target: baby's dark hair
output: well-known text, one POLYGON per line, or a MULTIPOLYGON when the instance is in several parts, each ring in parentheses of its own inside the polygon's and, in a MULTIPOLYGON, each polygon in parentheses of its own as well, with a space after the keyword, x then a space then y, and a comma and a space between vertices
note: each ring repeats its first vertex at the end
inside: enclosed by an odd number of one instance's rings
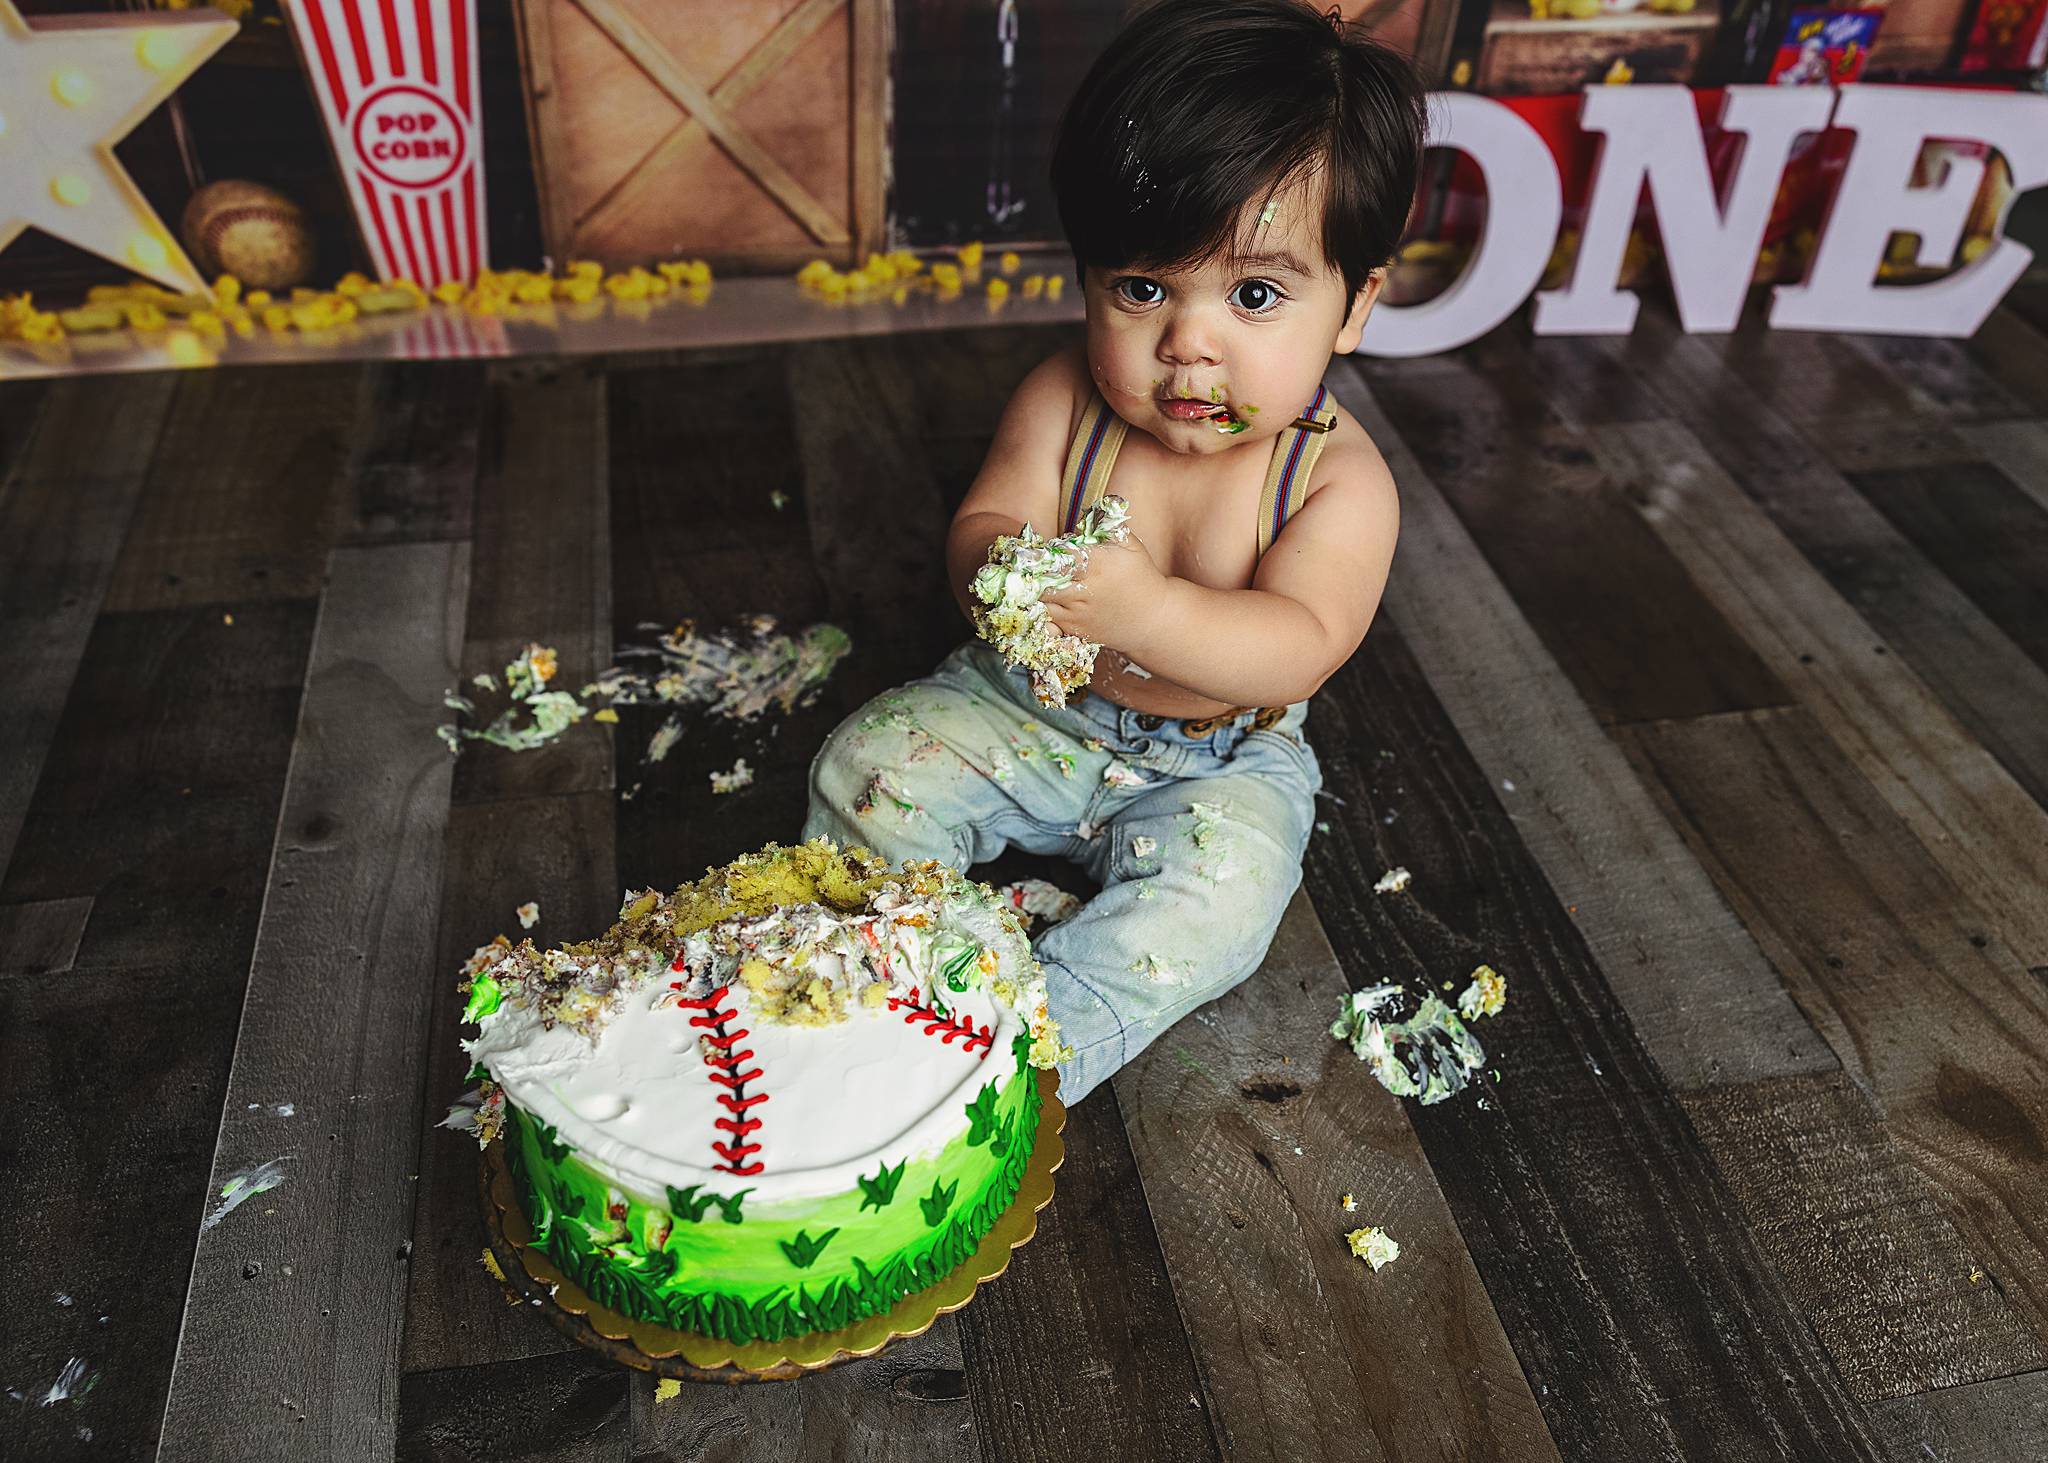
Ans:
POLYGON ((1399 54, 1293 0, 1156 0, 1127 23, 1086 75, 1062 118, 1050 171, 1061 218, 1079 267, 1172 269, 1238 253, 1237 222, 1248 201, 1264 204, 1286 184, 1319 168, 1325 176, 1322 240, 1325 257, 1341 272, 1349 300, 1393 256, 1413 200, 1425 129, 1424 92, 1411 64, 1399 54))

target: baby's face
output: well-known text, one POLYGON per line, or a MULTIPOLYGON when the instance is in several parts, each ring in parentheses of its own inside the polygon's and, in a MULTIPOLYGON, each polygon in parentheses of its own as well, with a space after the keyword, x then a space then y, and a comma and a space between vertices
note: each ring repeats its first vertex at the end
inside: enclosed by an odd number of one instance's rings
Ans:
POLYGON ((1246 259, 1213 259, 1180 271, 1088 269, 1085 287, 1089 361, 1095 384, 1118 415, 1179 454, 1212 455, 1276 436, 1308 406, 1333 354, 1353 350, 1381 280, 1377 273, 1355 299, 1347 299, 1342 276, 1322 255, 1320 197, 1314 184, 1299 184, 1277 194, 1268 208, 1250 205, 1237 230, 1246 259))

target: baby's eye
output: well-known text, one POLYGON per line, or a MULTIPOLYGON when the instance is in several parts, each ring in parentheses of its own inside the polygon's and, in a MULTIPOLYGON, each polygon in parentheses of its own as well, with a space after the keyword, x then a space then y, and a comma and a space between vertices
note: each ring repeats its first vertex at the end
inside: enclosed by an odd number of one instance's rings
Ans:
POLYGON ((1232 292, 1231 300, 1239 308, 1251 314, 1267 313, 1285 298, 1282 292, 1271 282, 1260 279, 1242 281, 1232 292))
POLYGON ((1154 281, 1140 277, 1127 276, 1119 279, 1112 286, 1112 290, 1131 304, 1148 305, 1163 299, 1163 289, 1154 281))

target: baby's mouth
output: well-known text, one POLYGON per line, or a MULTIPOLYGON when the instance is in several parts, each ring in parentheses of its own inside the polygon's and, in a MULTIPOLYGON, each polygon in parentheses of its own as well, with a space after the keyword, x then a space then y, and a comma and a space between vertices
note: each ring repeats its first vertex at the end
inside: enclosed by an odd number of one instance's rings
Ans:
POLYGON ((1216 430, 1228 434, 1240 433, 1246 429, 1246 422, 1236 415, 1228 405, 1218 400, 1192 396, 1163 396, 1158 400, 1161 410, 1177 421, 1206 423, 1216 430))

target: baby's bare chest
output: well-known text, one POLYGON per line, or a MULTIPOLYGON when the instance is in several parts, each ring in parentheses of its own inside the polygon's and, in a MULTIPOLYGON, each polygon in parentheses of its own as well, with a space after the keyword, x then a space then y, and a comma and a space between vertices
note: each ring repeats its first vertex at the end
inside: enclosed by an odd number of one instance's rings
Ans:
POLYGON ((1137 463, 1119 462, 1109 489, 1130 501, 1132 530, 1144 544, 1163 573, 1214 588, 1244 588, 1252 583, 1258 557, 1258 521, 1264 465, 1255 463, 1225 474, 1174 473, 1172 463, 1149 470, 1137 463))

